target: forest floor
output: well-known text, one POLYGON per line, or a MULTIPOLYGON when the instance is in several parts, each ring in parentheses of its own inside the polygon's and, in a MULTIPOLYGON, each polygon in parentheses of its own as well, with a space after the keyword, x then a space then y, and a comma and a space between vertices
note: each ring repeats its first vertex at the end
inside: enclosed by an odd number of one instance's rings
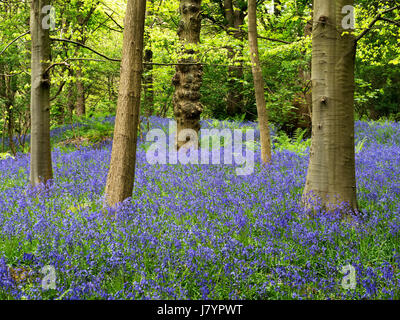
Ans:
MULTIPOLYGON (((29 169, 29 155, 23 154, 0 161, 0 299, 400 299, 400 124, 393 122, 356 122, 356 166, 358 198, 362 215, 351 221, 342 221, 339 215, 316 211, 312 218, 300 203, 308 162, 307 150, 309 143, 298 138, 291 141, 273 130, 274 140, 273 162, 267 169, 260 167, 260 154, 256 148, 254 173, 246 176, 237 176, 234 165, 151 165, 146 162, 147 142, 139 140, 135 186, 132 198, 116 210, 114 217, 105 216, 102 199, 111 153, 112 118, 90 121, 75 127, 68 126, 52 130, 54 182, 46 188, 28 189, 27 184, 29 169), (55 286, 49 289, 42 283, 44 265, 55 272, 55 286), (343 266, 352 265, 355 271, 355 289, 349 289, 346 284, 350 277, 341 273, 343 266)), ((203 121, 203 127, 255 129, 255 123, 203 121)), ((168 119, 152 118, 150 127, 168 129, 168 119)))

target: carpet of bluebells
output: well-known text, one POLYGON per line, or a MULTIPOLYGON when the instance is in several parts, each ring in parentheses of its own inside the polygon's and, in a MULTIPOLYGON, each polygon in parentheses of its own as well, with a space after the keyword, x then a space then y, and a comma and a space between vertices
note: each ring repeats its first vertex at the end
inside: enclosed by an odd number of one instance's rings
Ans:
MULTIPOLYGON (((53 151, 54 182, 46 187, 28 188, 29 156, 23 154, 0 161, 0 299, 400 299, 400 123, 356 122, 356 144, 357 188, 361 214, 352 220, 344 220, 334 212, 327 214, 317 208, 312 215, 300 205, 309 156, 290 151, 274 149, 273 164, 267 168, 260 167, 260 154, 256 150, 256 166, 253 175, 236 176, 235 165, 149 165, 146 161, 146 141, 139 141, 134 195, 111 214, 105 214, 102 198, 110 159, 111 142, 69 150, 55 147, 53 151), (345 275, 341 273, 342 266, 351 264, 356 270, 356 289, 347 289, 341 285, 345 275), (54 266, 56 274, 56 287, 44 291, 42 266, 54 266)), ((219 122, 217 126, 234 128, 257 127, 252 123, 219 122)), ((151 118, 151 128, 168 128, 168 119, 151 118)), ((62 136, 67 127, 52 131, 52 138, 62 136)), ((203 127, 215 126, 217 122, 203 121, 203 127)))

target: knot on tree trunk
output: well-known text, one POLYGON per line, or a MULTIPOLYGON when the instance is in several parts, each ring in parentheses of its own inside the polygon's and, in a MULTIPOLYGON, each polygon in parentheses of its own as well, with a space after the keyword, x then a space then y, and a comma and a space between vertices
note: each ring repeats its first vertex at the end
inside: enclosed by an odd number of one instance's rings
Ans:
POLYGON ((322 15, 321 17, 320 15, 319 21, 322 25, 326 25, 327 21, 328 21, 328 17, 324 15, 322 15))

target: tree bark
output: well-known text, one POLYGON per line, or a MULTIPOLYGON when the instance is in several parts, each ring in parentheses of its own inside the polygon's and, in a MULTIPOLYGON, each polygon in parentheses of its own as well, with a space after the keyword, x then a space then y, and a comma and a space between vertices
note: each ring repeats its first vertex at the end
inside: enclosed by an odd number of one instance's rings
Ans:
POLYGON ((268 123, 268 114, 266 106, 266 102, 264 92, 264 80, 262 74, 258 52, 257 31, 256 0, 248 0, 248 34, 252 66, 257 108, 260 132, 261 152, 262 163, 267 164, 271 162, 271 148, 270 133, 268 123))
POLYGON ((16 149, 15 144, 13 139, 14 135, 14 126, 15 122, 14 117, 14 112, 13 108, 15 107, 15 94, 13 82, 13 77, 9 77, 5 75, 7 68, 0 64, 0 98, 3 98, 5 107, 5 129, 7 126, 7 131, 9 143, 9 147, 11 152, 15 157, 16 153, 16 149))
MULTIPOLYGON (((5 75, 0 75, 0 97, 3 97, 1 98, 6 99, 6 93, 5 86, 6 88, 5 79, 5 75)), ((7 123, 6 119, 4 119, 2 134, 2 152, 4 152, 5 146, 5 134, 7 123)), ((5 74, 4 67, 1 63, 0 66, 0 74, 5 74)), ((6 113, 6 108, 4 105, 4 113, 6 113)))
MULTIPOLYGON (((68 114, 72 122, 73 113, 76 107, 75 106, 76 99, 74 94, 76 86, 72 83, 70 81, 67 85, 67 106, 68 114)), ((69 75, 70 77, 73 76, 73 73, 70 69, 69 71, 69 75)))
MULTIPOLYGON (((79 9, 79 13, 77 17, 79 37, 77 42, 83 45, 85 45, 88 38, 86 34, 87 30, 87 25, 93 14, 98 6, 99 2, 94 2, 88 11, 84 9, 82 10, 84 7, 84 3, 82 1, 78 1, 77 5, 79 9)), ((86 115, 86 108, 85 85, 82 80, 83 76, 82 67, 82 63, 78 63, 78 68, 76 74, 77 78, 76 83, 77 95, 76 108, 76 112, 78 116, 82 116, 86 115)), ((80 47, 77 47, 76 50, 77 54, 80 49, 80 47)))
POLYGON ((34 187, 40 183, 44 183, 53 178, 50 139, 50 103, 49 99, 50 91, 50 83, 49 72, 47 70, 50 60, 50 45, 49 30, 42 27, 42 20, 45 15, 41 11, 44 6, 49 5, 50 0, 33 0, 31 6, 30 17, 31 15, 30 24, 32 47, 31 66, 31 144, 30 175, 30 182, 34 187))
MULTIPOLYGON (((292 103, 295 108, 292 113, 293 117, 290 122, 285 131, 291 136, 292 136, 296 129, 307 129, 307 136, 310 136, 311 132, 312 103, 311 83, 311 62, 308 62, 306 68, 301 66, 298 71, 300 83, 302 87, 301 91, 295 94, 292 103)), ((312 35, 312 25, 313 21, 311 20, 307 22, 304 31, 304 36, 307 37, 312 35)), ((306 58, 306 50, 301 50, 301 52, 306 58)))
POLYGON ((143 88, 144 86, 144 91, 145 99, 144 99, 147 111, 146 113, 148 117, 154 114, 154 98, 153 77, 153 67, 150 63, 154 62, 153 61, 153 52, 151 49, 147 49, 146 51, 145 49, 144 61, 150 64, 146 64, 145 69, 144 83, 143 88))
POLYGON ((15 92, 12 87, 12 77, 8 77, 4 80, 6 80, 6 92, 7 98, 6 103, 7 121, 7 125, 9 142, 9 146, 11 151, 14 156, 16 155, 16 147, 14 141, 14 130, 15 122, 14 118, 15 98, 15 92))
MULTIPOLYGON (((143 88, 144 86, 144 98, 145 104, 147 111, 146 113, 148 117, 154 114, 154 104, 153 67, 152 63, 153 61, 153 52, 151 42, 150 33, 150 29, 145 33, 145 37, 146 43, 148 48, 145 50, 144 59, 146 63, 144 67, 144 74, 145 72, 143 88)), ((154 0, 150 0, 150 6, 147 11, 147 15, 150 21, 153 19, 153 4, 154 0)))
POLYGON ((140 108, 141 86, 141 80, 143 68, 142 62, 143 54, 144 28, 146 0, 128 0, 125 19, 125 25, 123 35, 123 45, 119 93, 112 151, 109 173, 108 174, 105 192, 106 201, 109 206, 113 206, 132 196, 135 174, 136 156, 137 138, 140 108))
MULTIPOLYGON (((183 129, 191 129, 197 132, 200 130, 200 116, 203 110, 200 100, 200 90, 202 83, 203 68, 202 65, 195 64, 193 65, 177 65, 175 74, 172 81, 175 88, 173 99, 174 111, 175 118, 177 122, 177 138, 183 129)), ((179 38, 182 44, 192 44, 196 45, 200 42, 201 20, 201 0, 180 0, 180 12, 181 18, 178 29, 179 38)), ((195 49, 186 49, 181 52, 186 58, 180 59, 180 63, 193 63, 197 62, 196 53, 195 49)), ((178 150, 187 141, 176 141, 178 150)))
POLYGON ((77 95, 76 108, 76 112, 79 117, 84 116, 86 113, 85 88, 84 84, 82 80, 82 70, 80 66, 76 71, 76 78, 77 76, 76 85, 77 95))
MULTIPOLYGON (((234 116, 239 114, 244 111, 243 100, 243 83, 239 80, 243 80, 243 65, 242 60, 243 54, 242 52, 243 48, 235 49, 232 47, 228 47, 228 57, 234 64, 239 64, 234 66, 229 66, 228 71, 229 78, 226 111, 229 116, 234 116)), ((244 36, 240 27, 244 24, 245 13, 240 9, 235 9, 232 0, 224 0, 225 17, 227 21, 229 30, 228 33, 233 35, 234 38, 238 41, 243 42, 244 36)))
POLYGON ((312 98, 313 102, 312 123, 312 141, 308 172, 303 197, 306 206, 312 206, 306 201, 316 196, 321 199, 323 207, 329 208, 329 204, 337 205, 345 201, 353 211, 357 211, 354 138, 354 71, 356 47, 355 38, 352 34, 342 34, 351 30, 343 30, 342 21, 346 14, 342 14, 342 8, 347 5, 354 5, 354 0, 340 0, 334 1, 314 0, 314 7, 312 73, 312 98))

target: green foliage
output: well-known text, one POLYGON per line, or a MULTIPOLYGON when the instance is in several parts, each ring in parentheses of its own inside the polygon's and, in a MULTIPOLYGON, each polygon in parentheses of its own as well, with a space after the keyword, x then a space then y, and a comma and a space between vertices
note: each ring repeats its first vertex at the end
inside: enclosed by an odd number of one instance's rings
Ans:
POLYGON ((10 153, 6 152, 7 153, 0 153, 0 160, 3 160, 9 158, 14 158, 10 153))
POLYGON ((68 130, 62 131, 62 135, 53 137, 52 144, 56 147, 67 150, 82 146, 93 146, 98 144, 104 141, 111 140, 113 134, 114 128, 113 124, 109 122, 105 121, 106 122, 100 121, 104 118, 100 117, 98 118, 84 119, 76 120, 74 124, 69 126, 68 130))
MULTIPOLYGON (((263 73, 266 84, 265 91, 270 120, 282 128, 296 129, 293 98, 303 91, 306 84, 299 77, 299 70, 309 71, 311 43, 310 37, 304 37, 304 29, 311 16, 311 0, 292 1, 286 0, 275 4, 275 15, 268 11, 266 5, 271 2, 261 1, 258 8, 259 47, 263 73), (285 42, 269 41, 268 38, 285 42)), ((199 59, 204 65, 203 84, 201 88, 201 101, 204 107, 203 118, 227 119, 226 100, 228 89, 228 65, 238 65, 238 61, 228 58, 228 47, 235 48, 244 56, 238 58, 243 65, 243 78, 234 80, 243 86, 242 111, 239 116, 246 114, 246 120, 256 120, 257 116, 247 38, 247 24, 242 26, 243 39, 236 38, 228 31, 221 0, 203 0, 203 14, 201 42, 196 48, 199 59)), ((85 88, 87 114, 91 116, 99 112, 106 114, 115 112, 118 92, 119 64, 105 60, 88 50, 69 44, 58 42, 52 44, 52 62, 58 65, 51 69, 51 94, 54 98, 51 109, 52 125, 68 122, 71 107, 76 105, 77 96, 76 81, 81 81, 85 88), (78 70, 82 71, 82 76, 78 77, 78 70)), ((384 116, 393 118, 398 111, 400 84, 400 70, 397 66, 400 58, 399 27, 379 20, 374 28, 358 43, 356 77, 356 109, 360 117, 365 115, 375 119, 384 116)), ((90 0, 64 2, 57 0, 53 3, 57 13, 57 30, 50 32, 53 37, 60 37, 59 31, 63 28, 61 36, 76 41, 80 41, 109 57, 119 58, 121 54, 123 20, 126 2, 122 0, 101 2, 90 0), (80 20, 86 17, 86 23, 81 27, 80 20), (107 17, 112 12, 113 20, 107 17)), ((154 114, 173 117, 172 97, 174 89, 171 80, 175 72, 174 64, 181 58, 177 30, 179 18, 179 0, 157 3, 148 2, 148 9, 154 13, 146 16, 146 37, 145 50, 153 50, 153 62, 161 65, 154 65, 152 71, 146 71, 145 75, 153 74, 154 114)), ((26 35, 10 46, 0 58, 0 73, 11 75, 15 99, 12 104, 15 111, 15 130, 22 132, 29 122, 30 60, 30 36, 26 35)), ((22 33, 17 26, 25 24, 29 17, 29 4, 24 2, 13 2, 1 12, 0 26, 2 43, 6 44, 22 33)), ((385 5, 392 6, 394 2, 360 1, 356 6, 357 30, 365 28, 375 16, 377 11, 382 11, 385 5)), ((246 13, 247 1, 234 1, 235 9, 246 13)), ((385 16, 399 22, 399 9, 385 16)), ((1 107, 4 116, 0 118, 0 130, 4 129, 6 114, 1 107)), ((4 104, 6 100, 0 89, 0 105, 4 104)), ((147 114, 148 106, 143 103, 142 113, 147 114)))
MULTIPOLYGON (((356 72, 356 87, 355 104, 357 112, 361 115, 365 115, 374 120, 384 116, 388 117, 392 114, 396 114, 399 110, 400 90, 400 69, 397 64, 400 58, 400 29, 395 25, 382 20, 376 23, 373 29, 357 43, 356 72)), ((376 1, 362 1, 357 7, 356 17, 359 30, 365 29, 374 18, 378 12, 382 12, 386 8, 393 7, 395 6, 396 1, 386 1, 386 7, 384 3, 376 1)), ((385 15, 385 18, 399 22, 399 9, 385 15)))
POLYGON ((300 155, 305 155, 307 150, 311 145, 311 139, 304 140, 304 136, 307 132, 307 130, 298 128, 295 132, 294 137, 290 138, 285 132, 279 132, 278 135, 273 137, 273 143, 274 147, 280 151, 285 150, 291 151, 296 153, 300 155))
POLYGON ((355 150, 356 154, 360 153, 362 151, 367 140, 367 138, 364 138, 356 144, 355 150))
POLYGON ((83 132, 83 136, 88 138, 90 143, 98 143, 106 139, 111 137, 113 133, 113 126, 108 123, 97 123, 86 131, 87 132, 83 132))

